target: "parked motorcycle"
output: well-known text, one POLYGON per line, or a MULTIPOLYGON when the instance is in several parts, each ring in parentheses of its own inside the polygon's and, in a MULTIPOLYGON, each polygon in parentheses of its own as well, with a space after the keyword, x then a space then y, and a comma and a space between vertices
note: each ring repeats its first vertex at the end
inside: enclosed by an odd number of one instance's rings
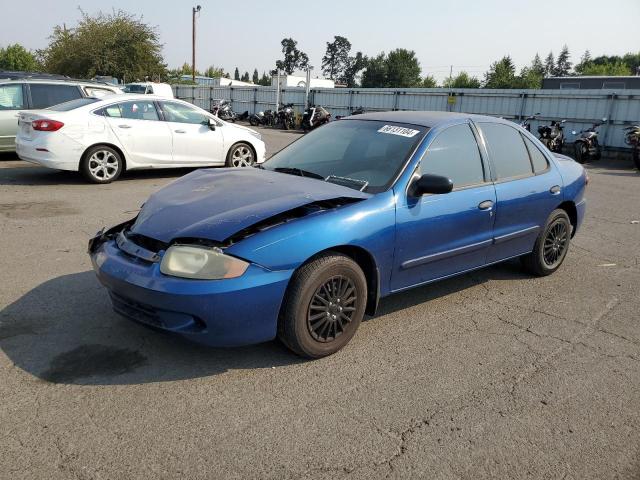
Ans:
POLYGON ((293 104, 289 103, 282 106, 282 107, 277 113, 277 124, 286 130, 295 128, 295 114, 293 104))
POLYGON ((304 111, 303 117, 301 125, 304 132, 306 132, 314 129, 329 122, 332 115, 325 109, 321 106, 314 106, 316 105, 310 107, 304 111))
POLYGON ((540 116, 540 113, 536 113, 536 114, 525 118, 519 125, 528 131, 531 131, 531 121, 536 119, 539 114, 540 116))
POLYGON ((352 114, 350 115, 358 115, 363 114, 365 113, 365 109, 361 106, 359 107, 358 107, 350 113, 352 114))
POLYGON ((235 122, 237 119, 237 114, 233 110, 229 101, 222 99, 212 99, 210 103, 210 112, 222 120, 226 121, 235 122))
POLYGON ((635 165, 638 170, 640 170, 640 125, 634 125, 636 126, 631 126, 624 129, 625 133, 625 143, 632 147, 632 157, 635 165))
POLYGON ((560 121, 552 121, 550 125, 542 125, 538 127, 539 139, 551 152, 561 153, 565 142, 564 131, 564 124, 567 120, 562 120, 560 121))
POLYGON ((598 141, 598 129, 606 120, 606 118, 600 122, 596 122, 589 128, 580 132, 572 131, 572 135, 581 135, 574 143, 575 159, 578 163, 584 163, 591 159, 599 160, 601 156, 601 148, 598 141))

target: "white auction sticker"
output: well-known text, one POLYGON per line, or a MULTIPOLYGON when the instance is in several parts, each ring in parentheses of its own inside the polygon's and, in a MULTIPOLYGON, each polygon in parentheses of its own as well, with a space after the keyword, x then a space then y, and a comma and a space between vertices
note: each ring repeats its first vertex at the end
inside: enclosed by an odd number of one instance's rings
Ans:
POLYGON ((397 135, 410 138, 415 136, 420 131, 412 129, 403 127, 389 125, 385 125, 378 130, 379 133, 384 133, 388 134, 397 135))

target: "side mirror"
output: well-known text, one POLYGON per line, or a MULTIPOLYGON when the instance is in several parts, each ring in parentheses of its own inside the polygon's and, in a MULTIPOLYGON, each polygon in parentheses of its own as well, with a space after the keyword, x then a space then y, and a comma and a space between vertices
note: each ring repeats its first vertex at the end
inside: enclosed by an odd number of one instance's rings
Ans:
POLYGON ((216 127, 216 123, 212 119, 207 117, 203 123, 204 125, 208 126, 209 129, 213 131, 215 131, 216 127))
POLYGON ((412 196, 421 196, 427 194, 445 194, 451 192, 453 188, 453 182, 447 177, 431 174, 425 174, 413 181, 410 188, 410 192, 412 196))

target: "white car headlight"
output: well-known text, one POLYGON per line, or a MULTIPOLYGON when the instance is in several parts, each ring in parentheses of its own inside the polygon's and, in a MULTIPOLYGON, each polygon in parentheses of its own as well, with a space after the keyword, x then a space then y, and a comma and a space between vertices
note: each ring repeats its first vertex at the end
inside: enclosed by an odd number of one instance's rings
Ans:
POLYGON ((224 254, 217 248, 198 246, 176 245, 170 247, 163 256, 160 268, 161 272, 167 275, 192 279, 203 279, 210 280, 236 278, 244 274, 249 265, 249 263, 224 254))

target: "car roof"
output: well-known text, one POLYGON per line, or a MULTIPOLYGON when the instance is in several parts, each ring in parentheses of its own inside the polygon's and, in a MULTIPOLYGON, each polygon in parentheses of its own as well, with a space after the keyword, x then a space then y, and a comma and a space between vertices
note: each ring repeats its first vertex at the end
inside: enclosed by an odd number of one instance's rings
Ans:
POLYGON ((457 121, 467 120, 480 121, 488 121, 502 123, 511 123, 497 117, 464 113, 435 111, 387 111, 385 112, 371 112, 342 118, 342 120, 369 120, 411 124, 419 126, 431 128, 441 124, 451 123, 457 121))
POLYGON ((15 79, 0 79, 0 84, 24 83, 37 84, 76 85, 99 87, 105 87, 113 89, 117 89, 120 88, 116 85, 103 82, 96 82, 84 80, 62 79, 31 78, 17 78, 15 79))

